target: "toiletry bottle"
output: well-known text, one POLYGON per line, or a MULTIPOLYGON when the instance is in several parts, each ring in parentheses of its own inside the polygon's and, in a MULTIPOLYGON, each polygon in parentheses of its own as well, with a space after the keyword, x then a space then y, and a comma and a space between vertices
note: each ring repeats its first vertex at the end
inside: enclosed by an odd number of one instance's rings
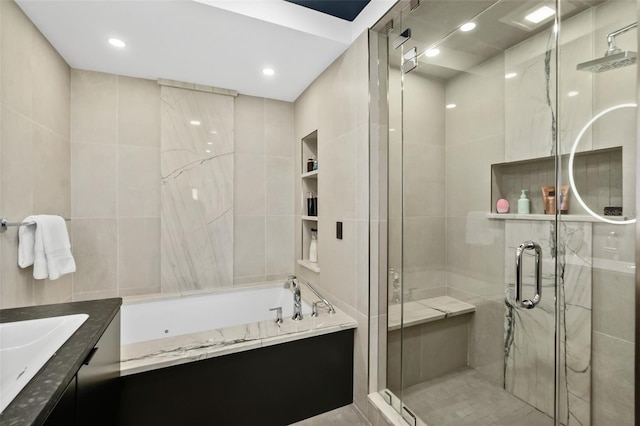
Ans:
POLYGON ((518 214, 530 214, 530 201, 527 197, 526 192, 529 192, 526 190, 521 190, 521 195, 519 199, 518 200, 518 211, 517 209, 518 214))
POLYGON ((310 216, 317 216, 317 198, 313 196, 312 192, 308 192, 307 205, 307 215, 310 216))
POLYGON ((310 172, 314 170, 314 160, 313 158, 309 158, 307 161, 307 172, 310 172))
POLYGON ((316 233, 317 229, 315 228, 311 228, 311 239, 309 251, 309 261, 313 263, 317 263, 317 240, 316 233))

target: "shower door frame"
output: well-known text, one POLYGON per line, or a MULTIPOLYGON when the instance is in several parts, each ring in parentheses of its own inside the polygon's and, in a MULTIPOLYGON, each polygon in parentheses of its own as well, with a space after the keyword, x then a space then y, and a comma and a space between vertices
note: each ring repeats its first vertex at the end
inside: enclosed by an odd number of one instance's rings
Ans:
MULTIPOLYGON (((559 350, 561 343, 561 336, 559 330, 560 315, 558 313, 559 306, 556 302, 555 306, 554 319, 555 326, 554 330, 555 354, 556 358, 554 376, 554 413, 555 423, 559 425, 560 396, 558 392, 560 388, 560 375, 558 371, 559 361, 559 350)), ((373 285, 371 293, 372 297, 377 297, 379 302, 384 302, 383 298, 389 294, 387 290, 390 284, 388 281, 388 274, 384 275, 386 270, 381 267, 376 275, 372 275, 372 279, 377 277, 377 281, 380 286, 380 291, 375 291, 373 285)), ((636 309, 634 313, 635 315, 635 365, 638 367, 640 360, 638 353, 640 348, 640 317, 636 309)), ((634 395, 635 407, 634 412, 636 419, 640 418, 640 394, 636 385, 640 378, 640 368, 635 368, 634 375, 634 395)), ((372 362, 372 367, 371 374, 377 376, 370 383, 377 385, 371 387, 371 391, 377 391, 379 387, 378 384, 383 384, 385 379, 385 373, 380 371, 385 367, 380 365, 377 372, 372 369, 377 363, 377 358, 375 363, 372 362)), ((556 132, 555 143, 556 149, 554 169, 555 167, 556 185, 561 184, 560 180, 559 147, 560 143, 559 138, 559 132, 556 132)), ((640 230, 636 224, 635 229, 635 261, 637 265, 640 261, 640 230)), ((558 283, 558 269, 557 257, 554 261, 555 272, 554 277, 555 282, 553 295, 558 301, 560 289, 558 283)), ((636 185, 635 191, 636 195, 636 211, 640 210, 640 174, 636 173, 635 181, 636 185)), ((386 22, 380 21, 374 28, 372 32, 372 37, 379 37, 379 39, 387 39, 387 34, 380 35, 379 33, 383 28, 386 22)), ((640 306, 640 278, 637 273, 634 280, 635 284, 635 298, 636 306, 640 306)), ((381 351, 386 349, 385 345, 386 337, 381 336, 377 343, 377 350, 381 351)), ((559 236, 557 229, 560 224, 557 213, 554 219, 556 232, 554 234, 554 238, 557 245, 559 236)), ((556 64, 559 64, 558 57, 560 53, 560 49, 558 45, 558 37, 556 37, 554 49, 556 64)), ((403 1, 395 6, 396 13, 408 5, 410 1, 403 1)), ((555 110, 559 111, 558 97, 559 84, 556 84, 555 110)), ((640 150, 636 150, 636 172, 640 163, 640 150)), ((386 331, 382 328, 382 322, 378 322, 376 326, 381 334, 386 331)), ((386 313, 386 307, 383 309, 382 305, 387 303, 380 303, 379 312, 381 315, 386 313)), ((379 254, 383 254, 387 252, 387 247, 379 246, 379 254)), ((636 111, 636 125, 640 126, 639 114, 636 111)), ((372 93, 376 88, 374 82, 372 82, 372 93)), ((380 242, 387 242, 388 238, 381 238, 380 242)), ((560 70, 557 70, 555 77, 557 81, 560 70)), ((382 256, 379 255, 380 266, 382 266, 382 256)), ((386 141, 380 145, 387 145, 389 141, 386 141)), ((638 138, 636 137, 636 148, 638 145, 638 138)), ((377 342, 372 339, 372 346, 377 342)), ((382 235, 384 231, 380 230, 378 231, 382 235)), ((379 97, 384 98, 383 93, 379 97)), ((556 4, 562 3, 558 0, 556 4)), ((372 61, 372 68, 374 67, 373 60, 372 61)), ((388 170, 384 172, 388 175, 388 170)), ((382 185, 380 185, 380 190, 382 190, 382 185)), ((371 284, 376 284, 373 280, 371 284)))

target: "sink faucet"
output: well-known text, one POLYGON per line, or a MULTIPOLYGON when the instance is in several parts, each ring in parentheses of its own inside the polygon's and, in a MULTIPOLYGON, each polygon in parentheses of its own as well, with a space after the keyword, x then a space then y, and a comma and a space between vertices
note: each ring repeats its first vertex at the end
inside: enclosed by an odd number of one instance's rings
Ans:
POLYGON ((294 306, 292 320, 297 321, 303 319, 302 312, 301 293, 300 286, 295 275, 289 275, 285 283, 284 288, 290 288, 293 293, 294 302, 294 306))

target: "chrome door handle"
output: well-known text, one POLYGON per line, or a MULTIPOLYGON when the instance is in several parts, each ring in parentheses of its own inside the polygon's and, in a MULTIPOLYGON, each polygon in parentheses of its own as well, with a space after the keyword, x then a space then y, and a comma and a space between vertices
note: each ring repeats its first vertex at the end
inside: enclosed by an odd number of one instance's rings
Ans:
POLYGON ((519 245, 516 251, 516 276, 515 295, 516 303, 519 307, 523 307, 528 309, 532 309, 540 302, 542 293, 542 275, 541 250, 540 245, 532 241, 525 241, 519 245), (535 250, 535 294, 532 300, 527 299, 522 300, 522 255, 525 250, 535 250))

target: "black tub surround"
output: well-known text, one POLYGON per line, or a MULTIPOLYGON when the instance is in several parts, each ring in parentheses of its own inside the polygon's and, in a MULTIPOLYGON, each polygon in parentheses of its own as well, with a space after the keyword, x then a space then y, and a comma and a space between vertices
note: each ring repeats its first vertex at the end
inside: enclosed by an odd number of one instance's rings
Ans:
POLYGON ((119 426, 190 425, 261 426, 278 426, 292 423, 353 403, 353 370, 354 328, 342 330, 253 349, 147 371, 122 377, 119 426))
POLYGON ((0 310, 0 323, 19 321, 76 314, 88 314, 89 318, 85 322, 65 343, 22 390, 0 416, 0 424, 7 426, 39 425, 43 424, 63 395, 66 389, 96 344, 119 311, 122 302, 122 298, 112 298, 99 300, 7 309, 0 310))

